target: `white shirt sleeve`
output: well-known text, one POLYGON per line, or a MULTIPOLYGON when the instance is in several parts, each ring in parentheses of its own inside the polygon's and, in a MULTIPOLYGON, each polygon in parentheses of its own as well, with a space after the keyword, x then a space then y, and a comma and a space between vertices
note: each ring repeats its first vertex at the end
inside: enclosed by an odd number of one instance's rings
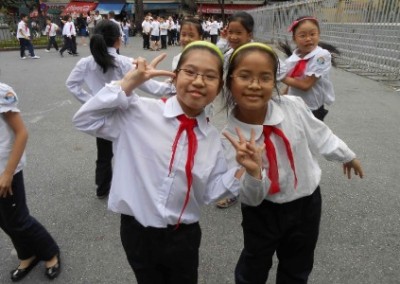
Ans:
POLYGON ((331 56, 330 52, 326 50, 321 50, 323 51, 319 53, 314 56, 307 66, 307 68, 305 74, 306 76, 310 76, 315 75, 316 77, 320 77, 323 75, 328 74, 332 66, 331 61, 331 56))
POLYGON ((85 59, 81 59, 76 65, 71 72, 66 82, 66 86, 70 92, 74 95, 76 99, 82 103, 84 103, 94 96, 90 93, 83 89, 82 87, 84 83, 85 73, 87 72, 86 63, 85 59))

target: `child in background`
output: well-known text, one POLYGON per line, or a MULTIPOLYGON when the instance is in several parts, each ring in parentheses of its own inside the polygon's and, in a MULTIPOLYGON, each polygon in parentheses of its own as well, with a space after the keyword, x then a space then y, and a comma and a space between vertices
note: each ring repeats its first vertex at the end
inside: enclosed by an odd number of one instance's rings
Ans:
POLYGON ((15 282, 20 280, 26 276, 40 261, 45 261, 46 265, 45 274, 49 279, 53 279, 57 277, 61 271, 60 252, 58 246, 52 237, 42 225, 33 217, 29 214, 29 210, 26 203, 25 190, 23 176, 23 168, 25 165, 25 157, 24 150, 27 142, 28 134, 17 107, 18 100, 17 96, 12 88, 6 84, 0 83, 0 192, 0 227, 11 239, 16 250, 20 263, 18 267, 11 272, 11 280, 15 282))
MULTIPOLYGON (((70 92, 82 103, 84 103, 94 96, 102 88, 113 80, 119 80, 134 67, 133 63, 135 59, 117 54, 117 50, 122 44, 119 25, 110 20, 102 20, 96 26, 93 34, 90 40, 90 48, 92 55, 81 59, 72 70, 66 82, 66 85, 70 92), (85 83, 89 89, 87 92, 83 87, 85 83)), ((101 199, 107 197, 110 189, 112 174, 112 142, 98 137, 96 140, 97 147, 96 178, 95 177, 97 188, 96 193, 97 197, 101 199)), ((170 84, 158 82, 154 80, 150 80, 138 88, 153 95, 161 95, 172 92, 170 84)))
POLYGON ((59 30, 58 24, 52 23, 51 18, 46 18, 46 22, 47 24, 45 30, 45 32, 48 37, 48 44, 46 49, 45 50, 46 52, 50 52, 51 45, 52 47, 53 45, 57 52, 59 49, 56 40, 57 31, 59 30))
POLYGON ((224 132, 228 139, 223 142, 230 168, 237 166, 234 153, 247 145, 237 143, 235 128, 240 127, 239 136, 240 140, 251 140, 251 130, 255 131, 255 143, 265 144, 266 150, 263 161, 263 168, 268 171, 267 187, 269 189, 259 201, 260 205, 256 206, 242 202, 244 246, 235 271, 235 283, 266 283, 275 251, 279 260, 276 283, 306 283, 313 267, 314 251, 318 237, 321 212, 321 197, 319 184, 321 179, 321 170, 317 161, 317 152, 326 159, 342 163, 344 172, 350 179, 352 168, 357 176, 363 177, 363 170, 355 154, 322 122, 315 118, 301 99, 294 96, 273 96, 273 92, 276 87, 276 77, 279 61, 274 51, 267 45, 253 42, 243 45, 232 54, 227 75, 225 99, 227 108, 231 110, 224 132))
POLYGON ((223 83, 222 76, 222 53, 215 45, 204 41, 196 41, 185 47, 175 72, 154 70, 155 66, 162 57, 158 57, 149 65, 142 59, 138 59, 137 68, 129 72, 121 81, 109 84, 83 106, 74 116, 74 124, 79 130, 114 142, 115 158, 115 168, 109 202, 109 209, 121 214, 121 240, 129 261, 139 284, 148 283, 197 283, 201 232, 199 221, 201 205, 210 203, 224 196, 237 195, 241 187, 238 178, 243 174, 241 182, 243 186, 241 194, 244 198, 264 191, 261 175, 261 163, 260 154, 263 149, 250 142, 248 152, 242 150, 239 160, 246 171, 235 168, 227 170, 218 132, 207 120, 204 109, 219 93, 223 83), (149 78, 156 76, 173 76, 177 94, 167 100, 158 100, 140 97, 132 91, 149 78))
POLYGON ((320 28, 317 18, 307 16, 296 19, 287 30, 293 33, 292 37, 297 47, 292 54, 286 61, 288 71, 288 75, 281 81, 289 86, 288 93, 292 95, 301 97, 305 102, 315 116, 322 121, 328 112, 324 107, 324 104, 329 105, 335 101, 335 96, 333 86, 329 76, 329 72, 331 68, 331 54, 328 50, 324 49, 318 45, 320 38, 320 28))

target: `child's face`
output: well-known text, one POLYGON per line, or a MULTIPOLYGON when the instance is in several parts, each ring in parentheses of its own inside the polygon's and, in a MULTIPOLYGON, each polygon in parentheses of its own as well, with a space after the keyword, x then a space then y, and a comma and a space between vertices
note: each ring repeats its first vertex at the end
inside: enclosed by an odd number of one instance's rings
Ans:
POLYGON ((184 62, 180 65, 175 80, 177 94, 177 98, 185 114, 191 117, 194 117, 200 114, 206 106, 213 101, 221 89, 222 83, 220 71, 219 67, 221 63, 216 56, 207 50, 200 50, 196 49, 188 52, 185 56, 184 62))
POLYGON ((257 115, 259 113, 263 120, 267 104, 273 94, 273 90, 275 86, 274 61, 270 55, 264 52, 258 51, 253 51, 246 54, 236 63, 236 67, 233 71, 231 77, 231 84, 229 88, 237 105, 237 109, 242 113, 249 112, 253 115, 257 115))
POLYGON ((194 41, 201 40, 201 36, 195 26, 190 24, 185 24, 181 27, 180 34, 180 44, 183 48, 188 44, 194 41))
POLYGON ((307 20, 300 22, 293 36, 293 39, 296 44, 300 54, 305 55, 309 53, 314 50, 317 46, 319 42, 319 38, 320 39, 318 26, 312 21, 308 20, 307 20))
POLYGON ((236 21, 232 21, 234 22, 230 22, 227 31, 227 39, 229 43, 230 46, 234 49, 235 49, 246 43, 250 42, 252 38, 252 33, 248 33, 241 23, 236 21))

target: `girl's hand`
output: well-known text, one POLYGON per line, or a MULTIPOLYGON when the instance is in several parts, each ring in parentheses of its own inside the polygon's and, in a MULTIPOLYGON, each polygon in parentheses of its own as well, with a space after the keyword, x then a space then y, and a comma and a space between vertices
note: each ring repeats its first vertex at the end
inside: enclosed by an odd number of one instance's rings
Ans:
POLYGON ((9 195, 13 195, 11 185, 13 177, 13 175, 9 175, 5 173, 2 173, 0 176, 0 198, 6 198, 8 194, 9 195))
POLYGON ((348 179, 352 178, 351 177, 351 169, 354 169, 354 174, 360 176, 358 177, 363 178, 364 175, 362 167, 360 162, 358 159, 354 159, 349 162, 343 164, 343 173, 348 176, 348 179))
POLYGON ((224 28, 220 30, 220 37, 224 39, 228 38, 227 37, 227 26, 224 27, 224 28))
POLYGON ((246 141, 245 137, 239 128, 235 128, 236 132, 240 140, 238 141, 227 133, 225 131, 223 134, 230 142, 236 151, 236 159, 239 164, 244 167, 249 174, 257 179, 261 179, 262 159, 261 153, 264 151, 265 145, 260 146, 256 145, 255 140, 255 132, 252 128, 251 132, 251 136, 250 141, 246 141))
POLYGON ((154 77, 163 76, 174 77, 175 73, 170 71, 162 70, 157 70, 156 67, 166 56, 165 52, 152 60, 152 61, 149 65, 145 59, 140 57, 134 62, 135 66, 132 70, 128 72, 120 82, 122 90, 128 95, 137 87, 146 81, 154 77))

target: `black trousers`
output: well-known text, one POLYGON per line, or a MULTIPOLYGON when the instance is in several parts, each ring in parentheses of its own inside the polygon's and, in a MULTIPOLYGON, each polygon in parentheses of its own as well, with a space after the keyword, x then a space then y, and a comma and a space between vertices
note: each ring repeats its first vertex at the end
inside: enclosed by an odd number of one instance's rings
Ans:
POLYGON ((10 238, 17 252, 18 258, 22 260, 35 256, 44 261, 48 261, 57 254, 59 253, 59 248, 55 241, 45 228, 33 217, 29 214, 29 210, 26 203, 25 189, 24 187, 23 172, 21 171, 13 176, 12 185, 13 195, 9 195, 5 198, 0 198, 0 227, 10 238))
POLYGON ((51 46, 55 46, 53 47, 58 51, 59 48, 58 47, 56 40, 56 36, 50 36, 49 39, 47 47, 47 50, 50 50, 51 46))
POLYGON ((72 38, 70 37, 64 36, 64 43, 62 48, 60 49, 60 53, 62 53, 66 50, 68 50, 72 52, 73 52, 73 45, 72 38))
POLYGON ((190 225, 181 224, 177 230, 175 226, 170 226, 166 228, 143 227, 134 217, 126 215, 121 215, 121 230, 120 232, 122 244, 126 253, 128 261, 135 274, 138 284, 196 284, 198 278, 199 250, 201 239, 201 230, 198 223, 188 224, 190 225))
POLYGON ((146 49, 150 49, 150 35, 148 34, 143 33, 143 48, 146 49))
POLYGON ((30 40, 23 38, 19 38, 20 48, 20 54, 21 58, 25 56, 25 51, 27 48, 31 57, 35 56, 34 49, 32 44, 30 40))
POLYGON ((265 284, 268 278, 269 271, 272 265, 272 259, 275 252, 279 261, 276 279, 276 283, 283 284, 294 284, 307 283, 308 277, 312 270, 314 259, 314 252, 318 238, 321 213, 321 196, 319 186, 313 194, 288 203, 280 204, 273 203, 265 200, 261 205, 254 207, 242 205, 242 213, 243 219, 242 224, 244 236, 244 246, 235 270, 235 283, 240 284, 265 284))
POLYGON ((328 111, 328 110, 324 108, 324 105, 322 105, 319 109, 315 110, 312 111, 313 115, 318 119, 322 121, 323 121, 325 116, 327 115, 328 111))
POLYGON ((108 193, 110 189, 112 177, 112 159, 113 157, 112 142, 101 138, 96 138, 97 150, 96 170, 95 175, 95 180, 97 187, 97 195, 102 195, 108 193))
POLYGON ((167 49, 167 35, 162 35, 160 36, 161 40, 161 48, 163 49, 167 49))

